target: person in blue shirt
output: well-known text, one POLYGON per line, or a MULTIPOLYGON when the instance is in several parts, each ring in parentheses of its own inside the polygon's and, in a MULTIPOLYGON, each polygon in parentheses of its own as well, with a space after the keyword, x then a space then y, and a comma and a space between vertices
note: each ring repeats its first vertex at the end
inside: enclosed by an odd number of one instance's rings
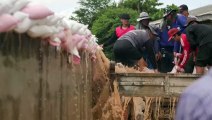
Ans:
POLYGON ((174 58, 173 53, 174 47, 174 43, 173 41, 169 42, 168 39, 168 31, 172 28, 177 28, 178 26, 176 22, 177 14, 177 10, 171 9, 167 9, 163 17, 163 19, 160 25, 160 34, 159 32, 160 39, 159 43, 160 49, 161 55, 162 53, 162 57, 158 62, 158 68, 159 72, 166 73, 171 71, 174 66, 173 62, 174 58))
POLYGON ((176 21, 178 25, 182 31, 184 33, 186 32, 184 31, 185 27, 184 26, 186 25, 188 16, 189 16, 188 7, 187 5, 183 4, 179 6, 179 13, 177 15, 177 21, 176 21))
POLYGON ((162 54, 162 58, 159 62, 160 65, 158 65, 159 67, 159 71, 164 73, 169 72, 171 71, 174 66, 173 62, 174 60, 174 55, 177 53, 181 52, 181 47, 179 42, 168 42, 168 30, 170 30, 172 28, 177 28, 181 31, 180 32, 184 33, 185 26, 187 22, 187 18, 189 14, 187 5, 184 5, 184 4, 179 7, 179 12, 177 15, 177 10, 172 9, 168 9, 164 15, 162 23, 160 25, 161 32, 160 35, 160 50, 162 54), (169 66, 170 67, 165 67, 165 66, 169 66))
MULTIPOLYGON (((188 6, 184 4, 183 4, 179 6, 179 12, 176 17, 176 27, 178 27, 182 33, 185 33, 185 29, 184 31, 185 27, 186 23, 187 23, 187 19, 189 14, 188 10, 188 6)), ((181 51, 180 47, 181 49, 180 42, 175 42, 174 45, 174 55, 176 55, 176 53, 180 53, 181 51)))

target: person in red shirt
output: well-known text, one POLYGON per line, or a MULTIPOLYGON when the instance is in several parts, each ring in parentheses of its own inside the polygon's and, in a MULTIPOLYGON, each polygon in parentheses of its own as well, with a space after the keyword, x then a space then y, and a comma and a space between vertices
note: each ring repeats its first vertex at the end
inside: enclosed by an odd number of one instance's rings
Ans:
POLYGON ((130 21, 130 15, 128 14, 123 13, 125 14, 121 14, 119 17, 122 24, 120 26, 116 27, 115 31, 112 35, 110 39, 105 42, 102 46, 105 47, 109 46, 114 44, 118 38, 119 38, 123 35, 132 30, 135 30, 135 27, 134 26, 130 24, 129 19, 130 21))
POLYGON ((190 45, 187 39, 186 34, 180 32, 180 30, 176 28, 173 28, 168 31, 169 39, 168 39, 169 41, 173 39, 173 40, 178 41, 180 42, 183 50, 182 49, 182 53, 176 53, 175 57, 176 56, 178 58, 175 58, 179 60, 175 61, 175 63, 177 72, 184 72, 184 69, 187 62, 190 56, 191 50, 190 45))

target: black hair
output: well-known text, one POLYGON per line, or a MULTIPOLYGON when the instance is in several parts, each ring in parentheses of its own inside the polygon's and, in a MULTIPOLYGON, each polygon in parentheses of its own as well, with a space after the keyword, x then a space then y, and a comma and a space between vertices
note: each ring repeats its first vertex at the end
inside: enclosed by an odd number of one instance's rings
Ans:
POLYGON ((120 19, 124 19, 129 20, 130 19, 130 15, 125 13, 121 14, 119 16, 120 19))
POLYGON ((180 12, 187 11, 188 11, 188 6, 184 4, 180 5, 179 8, 180 12))

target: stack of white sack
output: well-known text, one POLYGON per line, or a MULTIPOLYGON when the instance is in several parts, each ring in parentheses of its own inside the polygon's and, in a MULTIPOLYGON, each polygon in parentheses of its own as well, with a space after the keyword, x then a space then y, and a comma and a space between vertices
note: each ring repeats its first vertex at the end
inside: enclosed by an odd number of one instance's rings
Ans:
POLYGON ((95 58, 95 54, 97 49, 101 49, 97 43, 97 38, 92 34, 87 25, 84 25, 75 21, 71 20, 64 15, 55 13, 42 4, 34 3, 28 0, 0 0, 0 32, 7 32, 13 30, 18 33, 27 33, 31 37, 36 38, 40 38, 43 40, 47 40, 52 45, 67 51, 70 55, 71 60, 76 64, 80 64, 80 59, 79 50, 83 50, 91 54, 92 58, 96 59, 95 58))

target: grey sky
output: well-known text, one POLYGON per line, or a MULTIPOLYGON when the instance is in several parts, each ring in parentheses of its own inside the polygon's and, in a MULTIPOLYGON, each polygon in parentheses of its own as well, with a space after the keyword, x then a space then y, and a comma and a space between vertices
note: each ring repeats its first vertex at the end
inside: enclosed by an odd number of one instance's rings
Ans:
MULTIPOLYGON (((59 12, 66 11, 66 13, 70 14, 75 10, 78 8, 79 8, 79 6, 78 1, 80 0, 33 0, 31 1, 35 1, 46 5, 51 9, 56 12, 59 12)), ((212 0, 201 0, 201 3, 200 0, 158 0, 163 3, 164 3, 164 5, 160 7, 163 7, 167 5, 171 5, 172 3, 178 5, 178 6, 182 4, 187 4, 190 10, 203 6, 207 5, 212 4, 212 0)), ((114 1, 118 1, 120 0, 116 0, 114 1)))
POLYGON ((207 5, 212 4, 212 0, 158 0, 163 3, 165 4, 163 5, 171 5, 172 3, 178 6, 182 5, 180 4, 184 4, 188 5, 188 6, 190 10, 200 7, 207 5))

